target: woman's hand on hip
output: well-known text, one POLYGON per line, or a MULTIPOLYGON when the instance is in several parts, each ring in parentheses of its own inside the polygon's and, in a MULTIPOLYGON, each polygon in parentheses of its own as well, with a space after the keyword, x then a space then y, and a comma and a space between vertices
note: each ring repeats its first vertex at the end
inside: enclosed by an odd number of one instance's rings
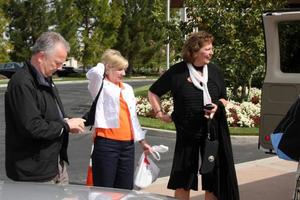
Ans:
POLYGON ((158 114, 157 112, 156 118, 161 120, 167 123, 171 123, 172 121, 172 120, 171 116, 163 112, 159 112, 158 114))

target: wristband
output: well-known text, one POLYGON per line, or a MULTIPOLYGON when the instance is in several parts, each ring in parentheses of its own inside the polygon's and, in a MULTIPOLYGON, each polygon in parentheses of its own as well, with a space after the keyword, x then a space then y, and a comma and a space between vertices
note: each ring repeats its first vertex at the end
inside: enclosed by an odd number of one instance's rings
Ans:
POLYGON ((159 110, 155 113, 155 118, 158 118, 158 116, 156 116, 160 113, 163 113, 161 109, 159 110))
POLYGON ((159 113, 163 111, 160 109, 159 110, 155 112, 155 116, 159 113))

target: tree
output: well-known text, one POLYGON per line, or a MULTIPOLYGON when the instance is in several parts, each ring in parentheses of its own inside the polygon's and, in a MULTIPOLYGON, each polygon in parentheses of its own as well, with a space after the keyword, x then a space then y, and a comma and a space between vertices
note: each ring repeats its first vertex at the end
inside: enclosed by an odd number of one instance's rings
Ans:
POLYGON ((8 40, 8 38, 6 38, 6 29, 8 25, 9 21, 4 16, 2 9, 0 9, 0 53, 0 63, 8 62, 10 60, 9 55, 9 51, 12 47, 8 40))
POLYGON ((206 30, 212 33, 215 37, 214 61, 221 66, 222 66, 225 72, 227 85, 233 88, 233 91, 237 98, 237 100, 242 100, 246 98, 248 94, 246 89, 251 87, 253 76, 258 76, 262 77, 264 73, 264 66, 265 54, 263 35, 263 30, 261 20, 262 13, 266 10, 272 10, 282 8, 286 1, 284 0, 242 0, 238 1, 218 0, 187 0, 185 5, 189 8, 187 12, 190 19, 189 23, 185 28, 191 30, 192 27, 197 27, 201 30, 206 30), (238 89, 241 85, 242 90, 241 95, 238 95, 238 89))
POLYGON ((69 42, 70 46, 70 52, 69 56, 72 56, 77 58, 80 54, 80 47, 77 35, 79 24, 79 12, 77 6, 76 8, 75 0, 56 0, 58 1, 54 1, 54 20, 56 25, 54 29, 58 32, 69 42))
POLYGON ((10 0, 5 2, 3 6, 3 10, 5 11, 5 16, 11 20, 8 29, 7 33, 11 43, 12 43, 13 47, 12 51, 10 52, 10 56, 13 61, 22 61, 29 58, 30 54, 30 48, 34 43, 41 33, 48 30, 48 28, 51 24, 49 14, 50 9, 48 0, 34 0, 28 1, 14 0, 10 0))
POLYGON ((159 0, 150 1, 136 0, 124 0, 125 12, 122 18, 122 25, 119 30, 118 41, 114 48, 120 50, 123 55, 129 60, 129 68, 127 72, 129 76, 133 73, 133 71, 139 72, 147 70, 154 71, 158 71, 162 65, 163 59, 163 55, 164 43, 163 39, 166 38, 165 34, 166 30, 165 23, 165 10, 163 2, 159 0))
POLYGON ((78 58, 82 63, 84 67, 93 65, 100 61, 101 55, 105 49, 110 48, 116 43, 117 39, 117 31, 121 23, 121 16, 123 13, 123 9, 122 5, 119 0, 112 1, 104 0, 73 0, 78 12, 77 19, 78 25, 77 36, 79 43, 79 49, 78 58))

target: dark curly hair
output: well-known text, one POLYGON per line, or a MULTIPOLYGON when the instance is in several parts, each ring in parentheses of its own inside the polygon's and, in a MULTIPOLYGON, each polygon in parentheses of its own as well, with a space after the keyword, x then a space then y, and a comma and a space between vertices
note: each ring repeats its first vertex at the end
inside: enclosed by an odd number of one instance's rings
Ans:
POLYGON ((213 43, 214 39, 213 35, 205 31, 198 31, 200 32, 195 32, 190 34, 188 38, 185 42, 183 46, 182 53, 183 61, 193 63, 195 59, 194 57, 194 53, 199 51, 204 45, 205 43, 210 42, 208 43, 213 43))

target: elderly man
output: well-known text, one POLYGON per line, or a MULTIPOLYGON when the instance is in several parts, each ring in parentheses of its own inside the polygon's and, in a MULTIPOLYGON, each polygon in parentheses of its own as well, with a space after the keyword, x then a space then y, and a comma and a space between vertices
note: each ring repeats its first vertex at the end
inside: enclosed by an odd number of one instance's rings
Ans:
POLYGON ((84 120, 80 118, 67 118, 64 111, 57 89, 51 78, 54 72, 61 68, 66 59, 70 48, 68 42, 59 34, 55 32, 44 32, 37 40, 32 48, 32 55, 30 60, 24 62, 24 67, 16 72, 12 77, 8 84, 5 96, 6 144, 6 170, 7 176, 13 180, 18 181, 48 182, 58 184, 68 184, 68 175, 66 170, 66 166, 68 162, 67 151, 69 132, 74 133, 79 133, 84 131, 84 120))

